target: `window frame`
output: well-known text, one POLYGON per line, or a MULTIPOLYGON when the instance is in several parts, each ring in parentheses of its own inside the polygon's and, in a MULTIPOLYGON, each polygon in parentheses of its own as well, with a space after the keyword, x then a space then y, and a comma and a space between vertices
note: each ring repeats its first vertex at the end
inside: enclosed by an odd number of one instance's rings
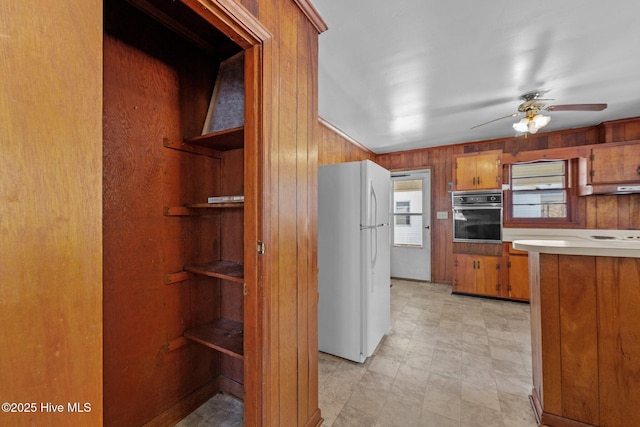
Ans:
POLYGON ((410 212, 411 208, 410 201, 394 201, 394 211, 392 214, 394 218, 394 226, 404 226, 411 227, 411 217, 410 212), (405 204, 406 202, 406 207, 402 206, 403 210, 400 210, 398 204, 400 203, 405 204), (398 223, 398 218, 404 218, 406 222, 398 223))
POLYGON ((394 184, 392 182, 391 190, 392 210, 391 214, 394 231, 392 235, 392 246, 398 248, 424 248, 425 243, 424 234, 422 231, 422 222, 424 215, 424 194, 423 189, 424 181, 421 179, 394 180, 395 183, 400 182, 420 181, 420 189, 407 190, 407 189, 397 191, 394 184), (420 243, 396 243, 397 236, 395 230, 399 228, 412 230, 415 227, 419 228, 420 243), (412 204, 413 200, 397 200, 396 193, 413 192, 420 194, 419 203, 412 204), (414 224, 414 217, 420 220, 418 224, 414 224), (419 212, 412 212, 412 208, 419 209, 419 212), (397 222, 399 218, 404 220, 402 224, 397 222))
POLYGON ((577 158, 561 158, 555 159, 539 158, 534 160, 518 161, 512 163, 504 164, 503 175, 506 179, 502 182, 508 182, 508 189, 505 189, 503 197, 503 226, 514 228, 577 228, 582 226, 578 213, 579 211, 578 187, 580 166, 577 158), (565 184, 564 191, 566 191, 566 217, 518 218, 513 216, 513 199, 512 178, 511 168, 514 164, 525 163, 545 162, 550 160, 563 161, 565 164, 565 184))

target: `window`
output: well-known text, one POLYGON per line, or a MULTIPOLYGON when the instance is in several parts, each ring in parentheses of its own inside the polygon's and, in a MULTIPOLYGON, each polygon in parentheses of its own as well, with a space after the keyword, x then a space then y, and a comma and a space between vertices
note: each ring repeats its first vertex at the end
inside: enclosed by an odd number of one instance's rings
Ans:
POLYGON ((410 213, 410 201, 395 201, 395 212, 397 215, 395 215, 395 224, 400 225, 411 226, 411 215, 399 215, 397 214, 404 213, 410 213))
POLYGON ((577 158, 562 160, 540 160, 510 164, 507 169, 509 176, 509 190, 505 192, 504 219, 506 226, 535 227, 559 226, 580 223, 580 219, 577 215, 577 207, 578 201, 577 190, 572 183, 580 181, 580 164, 577 158))
POLYGON ((393 182, 393 203, 394 209, 393 213, 394 221, 393 241, 394 246, 400 246, 421 247, 423 243, 422 222, 422 210, 423 206, 422 193, 422 179, 418 180, 405 180, 393 182))
POLYGON ((566 167, 565 161, 542 161, 538 162, 512 165, 511 172, 512 206, 512 218, 567 218, 567 190, 566 167))

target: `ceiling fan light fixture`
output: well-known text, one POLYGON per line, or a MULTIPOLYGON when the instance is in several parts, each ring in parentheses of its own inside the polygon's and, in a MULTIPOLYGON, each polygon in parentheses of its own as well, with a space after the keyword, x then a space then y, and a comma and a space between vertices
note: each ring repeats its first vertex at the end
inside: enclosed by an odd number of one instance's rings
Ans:
POLYGON ((539 114, 530 114, 525 117, 512 125, 517 132, 535 134, 539 130, 545 126, 550 122, 550 117, 539 114))
POLYGON ((542 99, 543 91, 536 91, 523 94, 520 98, 523 102, 517 108, 517 113, 512 114, 488 121, 472 127, 472 129, 492 123, 501 120, 512 117, 520 116, 524 114, 524 118, 511 125, 516 132, 527 134, 528 133, 535 133, 549 124, 551 118, 539 113, 542 111, 601 111, 607 108, 607 103, 591 104, 575 104, 553 105, 547 106, 544 101, 552 101, 553 99, 542 99))
POLYGON ((524 118, 519 121, 513 124, 513 128, 518 132, 523 132, 523 133, 528 131, 529 123, 529 118, 524 118))
POLYGON ((536 127, 539 129, 545 126, 550 122, 550 118, 549 116, 545 116, 541 114, 536 114, 533 118, 536 127))

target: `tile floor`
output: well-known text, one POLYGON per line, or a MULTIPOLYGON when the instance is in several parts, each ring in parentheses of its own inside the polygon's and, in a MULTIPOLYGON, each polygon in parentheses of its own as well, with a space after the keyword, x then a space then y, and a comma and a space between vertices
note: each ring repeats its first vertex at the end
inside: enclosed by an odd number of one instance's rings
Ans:
MULTIPOLYGON (((450 427, 529 427, 537 426, 527 398, 532 388, 529 319, 529 306, 525 304, 464 296, 451 295, 451 286, 399 280, 392 280, 392 333, 384 337, 376 352, 362 365, 323 353, 319 354, 319 403, 324 421, 323 427, 450 427)), ((208 426, 241 426, 242 403, 219 394, 179 423, 177 427, 208 426)))
POLYGON ((484 426, 525 427, 537 425, 527 397, 532 389, 529 308, 527 304, 456 295, 452 295, 450 286, 437 284, 395 280, 392 284, 392 334, 385 336, 375 353, 362 365, 321 353, 319 360, 319 404, 325 421, 323 426, 342 427, 376 426, 381 427, 443 427, 456 426, 465 427, 484 426))

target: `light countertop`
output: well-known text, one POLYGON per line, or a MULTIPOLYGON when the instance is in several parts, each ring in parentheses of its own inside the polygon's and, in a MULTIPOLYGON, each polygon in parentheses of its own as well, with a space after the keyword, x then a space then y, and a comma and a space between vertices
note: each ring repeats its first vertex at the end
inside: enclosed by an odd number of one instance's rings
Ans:
POLYGON ((508 229, 504 228, 505 241, 511 241, 514 248, 520 250, 544 253, 595 256, 604 256, 640 258, 640 230, 605 230, 583 229, 508 229))

